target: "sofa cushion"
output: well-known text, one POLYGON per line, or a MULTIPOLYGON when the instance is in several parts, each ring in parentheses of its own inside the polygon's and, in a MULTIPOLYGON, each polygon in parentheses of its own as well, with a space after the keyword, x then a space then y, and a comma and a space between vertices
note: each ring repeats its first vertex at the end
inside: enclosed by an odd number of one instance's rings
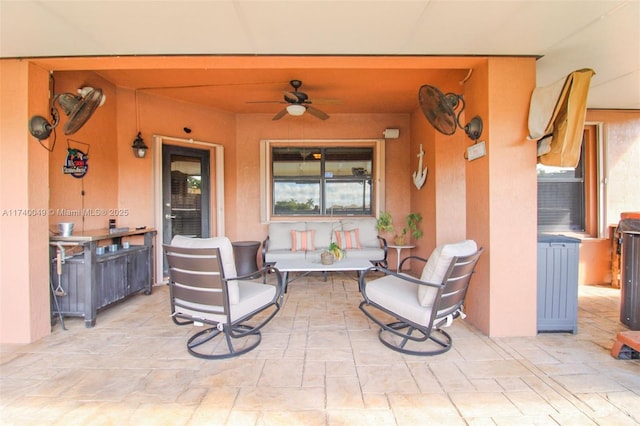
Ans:
POLYGON ((315 230, 299 231, 295 230, 291 230, 291 251, 298 251, 315 250, 314 238, 315 236, 315 230))
POLYGON ((361 247, 379 247, 380 243, 378 237, 378 232, 376 228, 376 218, 349 219, 343 219, 341 222, 343 231, 349 231, 357 229, 359 230, 359 238, 361 247))
MULTIPOLYGON (((198 238, 188 237, 180 235, 175 235, 170 244, 177 247, 196 248, 219 248, 225 278, 230 278, 237 277, 233 248, 231 242, 226 236, 222 236, 209 238, 198 238)), ((229 299, 229 304, 235 304, 239 303, 239 286, 237 280, 229 280, 227 283, 229 299)))
POLYGON ((292 245, 291 230, 305 231, 305 222, 274 222, 269 224, 268 235, 269 237, 268 250, 291 250, 292 245))
MULTIPOLYGON (((447 272, 453 257, 462 256, 467 256, 477 252, 477 244, 472 240, 467 240, 456 243, 440 245, 434 249, 423 269, 420 280, 431 283, 438 284, 442 283, 444 277, 447 272)), ((423 306, 432 306, 438 290, 437 288, 428 286, 420 286, 418 293, 418 297, 419 303, 423 306)))
POLYGON ((336 242, 340 248, 344 250, 357 249, 361 249, 359 234, 359 228, 354 228, 356 229, 345 231, 335 231, 336 242))
POLYGON ((314 230, 315 232, 314 244, 316 248, 328 248, 332 241, 333 235, 334 230, 341 229, 341 224, 336 221, 307 221, 306 224, 306 230, 314 230))
POLYGON ((346 257, 352 259, 380 260, 384 259, 384 250, 380 248, 367 248, 365 247, 361 249, 356 249, 346 250, 346 257))
POLYGON ((265 254, 264 261, 268 263, 276 263, 280 261, 305 261, 305 251, 298 251, 294 252, 289 249, 285 249, 283 250, 268 250, 265 254))

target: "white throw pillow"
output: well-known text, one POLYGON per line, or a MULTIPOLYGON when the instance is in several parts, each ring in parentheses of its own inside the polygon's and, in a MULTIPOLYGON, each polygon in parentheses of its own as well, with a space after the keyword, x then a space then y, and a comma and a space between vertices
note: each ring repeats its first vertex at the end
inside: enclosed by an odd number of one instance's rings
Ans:
MULTIPOLYGON (((178 247, 195 248, 219 248, 225 277, 236 277, 237 273, 235 263, 232 244, 228 237, 224 236, 205 238, 195 238, 176 235, 172 240, 171 245, 178 247)), ((228 284, 229 304, 238 304, 240 298, 238 280, 229 280, 228 284)))
MULTIPOLYGON (((475 241, 471 240, 467 240, 456 243, 441 245, 435 248, 432 253, 423 269, 420 280, 431 283, 440 284, 443 280, 453 257, 462 256, 467 256, 477 252, 477 245, 475 241)), ((433 306, 434 300, 437 294, 437 288, 428 286, 419 285, 418 297, 419 303, 424 307, 433 306)))

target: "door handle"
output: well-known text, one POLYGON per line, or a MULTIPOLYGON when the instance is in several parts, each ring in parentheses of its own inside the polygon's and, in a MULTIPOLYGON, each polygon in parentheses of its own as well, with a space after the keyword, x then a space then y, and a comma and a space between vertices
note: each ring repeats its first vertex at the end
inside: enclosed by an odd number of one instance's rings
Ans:
POLYGON ((176 215, 166 214, 165 217, 165 219, 175 219, 176 217, 176 215))

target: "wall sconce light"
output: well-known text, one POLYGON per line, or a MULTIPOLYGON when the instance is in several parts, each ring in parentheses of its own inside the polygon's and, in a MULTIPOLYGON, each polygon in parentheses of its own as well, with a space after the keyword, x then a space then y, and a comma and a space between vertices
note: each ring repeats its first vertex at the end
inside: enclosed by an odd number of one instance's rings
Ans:
POLYGON ((135 157, 138 158, 144 158, 146 155, 146 153, 149 148, 144 142, 143 138, 141 136, 141 132, 138 132, 138 133, 131 146, 135 157))

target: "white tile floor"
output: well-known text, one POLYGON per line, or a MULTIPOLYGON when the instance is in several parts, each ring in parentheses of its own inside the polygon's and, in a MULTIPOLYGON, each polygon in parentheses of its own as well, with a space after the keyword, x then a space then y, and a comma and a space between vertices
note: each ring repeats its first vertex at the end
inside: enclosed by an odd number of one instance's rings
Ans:
POLYGON ((5 345, 1 348, 0 393, 0 424, 9 425, 404 425, 432 424, 471 425, 557 424, 568 425, 640 425, 640 360, 616 360, 608 354, 616 333, 627 329, 619 321, 619 291, 605 286, 580 286, 579 334, 541 334, 535 337, 489 338, 459 319, 449 330, 454 339, 453 350, 432 358, 405 356, 386 349, 377 339, 376 330, 358 309, 360 298, 355 280, 343 274, 330 274, 327 283, 320 274, 293 281, 281 312, 263 330, 263 341, 257 349, 239 358, 209 362, 189 356, 184 345, 193 328, 175 326, 169 318, 168 287, 155 287, 152 296, 138 295, 99 314, 95 328, 85 329, 82 319, 66 318, 66 332, 55 324, 53 334, 33 344, 22 346, 5 345))

